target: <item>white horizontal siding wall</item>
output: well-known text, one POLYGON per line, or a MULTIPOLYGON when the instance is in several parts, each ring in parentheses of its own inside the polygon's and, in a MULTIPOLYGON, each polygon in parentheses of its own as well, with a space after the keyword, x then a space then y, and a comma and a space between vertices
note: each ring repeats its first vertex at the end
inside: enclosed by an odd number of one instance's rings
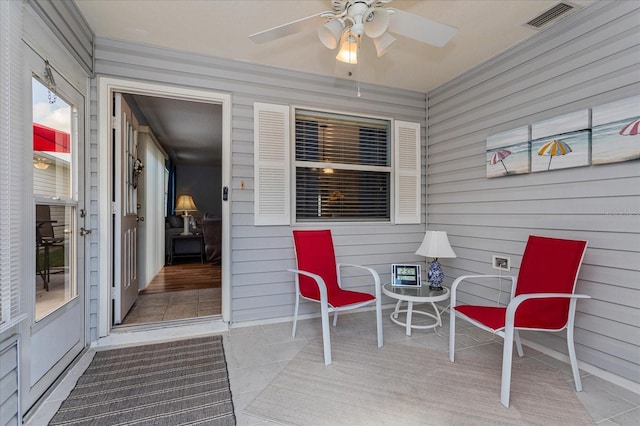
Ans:
MULTIPOLYGON (((490 179, 486 178, 486 139, 488 135, 603 104, 640 93, 640 2, 597 2, 527 41, 428 94, 428 190, 427 228, 447 231, 458 258, 443 260, 449 283, 456 276, 473 273, 494 273, 490 266, 492 253, 510 256, 516 275, 527 237, 531 234, 588 240, 589 244, 576 291, 592 295, 592 300, 579 301, 576 323, 576 351, 580 360, 636 382, 640 379, 640 161, 590 166, 490 179)), ((531 333, 524 337, 566 354, 565 340, 548 333, 531 333)), ((463 299, 466 303, 495 301, 497 293, 486 286, 476 286, 463 299)), ((554 267, 551 262, 547 267, 551 275, 554 267)))
MULTIPOLYGON (((290 226, 254 226, 254 176, 253 103, 258 102, 334 110, 356 114, 380 116, 420 123, 423 153, 425 150, 426 94, 361 84, 361 97, 357 96, 356 82, 331 78, 168 50, 98 38, 95 49, 95 68, 97 75, 102 75, 148 81, 232 94, 232 181, 230 190, 231 214, 231 252, 232 322, 278 318, 293 315, 294 299, 293 274, 284 271, 295 266, 290 226)), ((390 264, 394 262, 422 262, 426 260, 414 254, 422 239, 425 227, 424 223, 409 225, 332 225, 338 254, 342 261, 368 265, 379 271, 384 279, 389 279, 390 264)), ((92 176, 96 169, 96 137, 95 88, 91 98, 92 176)), ((91 279, 91 336, 95 336, 95 315, 97 307, 97 281, 92 270, 91 279)), ((92 203, 97 203, 99 188, 91 184, 92 203)), ((316 312, 318 307, 305 304, 300 313, 316 312)), ((422 195, 424 201, 425 189, 423 182, 422 195)))
POLYGON ((18 344, 18 338, 16 334, 0 342, 0 425, 5 426, 21 424, 20 401, 19 388, 20 380, 18 344))

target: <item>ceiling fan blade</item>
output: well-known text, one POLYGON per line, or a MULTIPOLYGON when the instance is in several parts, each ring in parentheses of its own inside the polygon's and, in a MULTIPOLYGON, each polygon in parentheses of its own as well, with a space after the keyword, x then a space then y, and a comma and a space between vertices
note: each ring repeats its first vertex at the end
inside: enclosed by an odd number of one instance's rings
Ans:
POLYGON ((389 8, 386 10, 394 10, 390 18, 389 31, 415 40, 433 45, 437 47, 441 47, 448 43, 455 35, 458 30, 453 27, 433 21, 429 19, 394 8, 389 8))
POLYGON ((298 33, 314 29, 324 24, 327 20, 327 14, 334 14, 331 12, 323 12, 303 18, 284 24, 250 35, 249 38, 256 43, 264 43, 298 33))

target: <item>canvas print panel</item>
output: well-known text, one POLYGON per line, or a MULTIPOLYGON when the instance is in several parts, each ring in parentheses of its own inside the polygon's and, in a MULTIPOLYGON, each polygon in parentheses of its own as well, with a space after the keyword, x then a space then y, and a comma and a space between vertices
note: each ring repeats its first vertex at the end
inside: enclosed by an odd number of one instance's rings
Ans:
POLYGON ((593 108, 592 113, 593 138, 592 145, 592 164, 602 164, 640 159, 640 96, 635 96, 593 108))
POLYGON ((486 174, 488 178, 529 173, 530 169, 529 128, 527 125, 519 128, 510 130, 492 135, 487 137, 486 163, 487 163, 486 174))
POLYGON ((590 164, 591 150, 591 132, 589 124, 589 109, 568 114, 538 123, 532 124, 531 163, 531 171, 537 172, 585 166, 590 164))

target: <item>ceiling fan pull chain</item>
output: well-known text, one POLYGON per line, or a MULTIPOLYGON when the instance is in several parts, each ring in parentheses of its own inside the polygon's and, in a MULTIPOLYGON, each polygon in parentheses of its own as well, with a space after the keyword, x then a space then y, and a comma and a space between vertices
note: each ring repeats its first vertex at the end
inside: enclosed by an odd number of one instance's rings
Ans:
MULTIPOLYGON (((360 84, 360 69, 361 67, 359 63, 363 61, 360 61, 356 63, 356 71, 357 77, 356 75, 357 83, 357 97, 361 97, 360 84)), ((360 55, 360 43, 358 43, 357 48, 357 53, 358 57, 362 57, 360 55)))

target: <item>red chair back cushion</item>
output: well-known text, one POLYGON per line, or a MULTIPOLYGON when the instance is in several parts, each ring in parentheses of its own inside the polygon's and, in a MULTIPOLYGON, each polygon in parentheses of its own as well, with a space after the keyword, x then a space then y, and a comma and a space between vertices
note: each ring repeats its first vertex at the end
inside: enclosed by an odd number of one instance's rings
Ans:
MULTIPOLYGON (((331 230, 294 230, 293 233, 298 269, 313 273, 320 276, 324 279, 327 289, 328 294, 339 288, 337 281, 336 261, 332 239, 331 230)), ((300 291, 303 296, 312 299, 319 300, 319 290, 313 279, 303 275, 299 275, 299 281, 300 291)))
MULTIPOLYGON (((530 236, 527 243, 520 268, 515 295, 537 293, 574 293, 576 281, 587 242, 585 241, 568 240, 536 236, 530 236)), ((560 329, 564 327, 568 319, 569 299, 536 299, 523 302, 518 309, 515 321, 517 327, 539 328, 546 329, 560 329)))

